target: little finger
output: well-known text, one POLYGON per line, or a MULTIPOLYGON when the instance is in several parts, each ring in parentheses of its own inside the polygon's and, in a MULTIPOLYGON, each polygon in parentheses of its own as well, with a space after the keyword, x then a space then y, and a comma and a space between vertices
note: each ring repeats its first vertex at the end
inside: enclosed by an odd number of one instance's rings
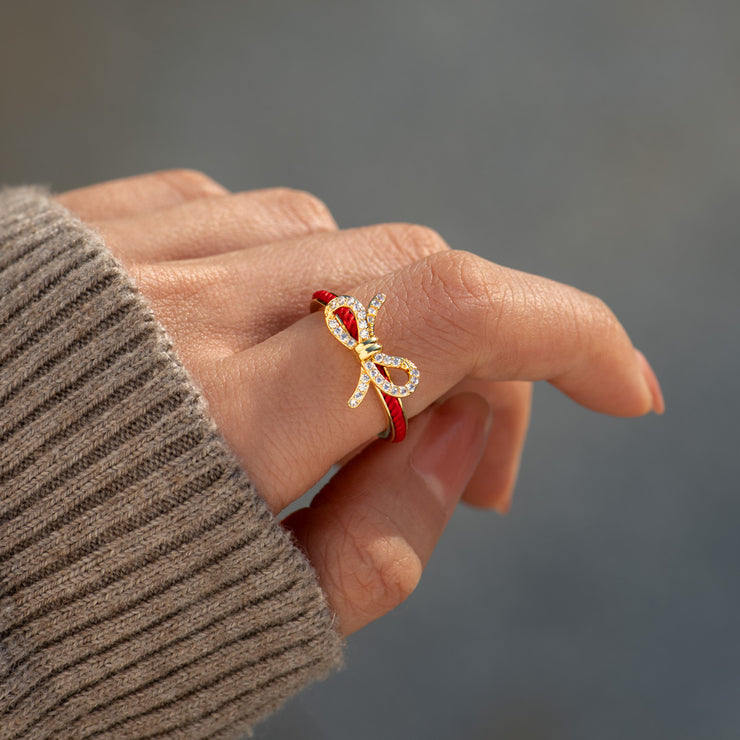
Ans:
POLYGON ((92 221, 129 217, 170 207, 197 199, 222 196, 228 194, 227 189, 202 172, 186 169, 174 169, 118 179, 72 190, 57 195, 55 199, 83 220, 92 221))

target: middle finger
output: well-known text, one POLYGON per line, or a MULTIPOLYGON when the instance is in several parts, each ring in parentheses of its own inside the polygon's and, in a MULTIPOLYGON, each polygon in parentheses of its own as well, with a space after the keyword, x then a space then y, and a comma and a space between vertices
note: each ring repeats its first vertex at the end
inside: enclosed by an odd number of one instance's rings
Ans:
POLYGON ((137 284, 154 308, 159 318, 184 351, 195 344, 191 339, 206 337, 219 354, 229 354, 246 349, 272 336, 304 316, 315 286, 320 285, 329 290, 340 290, 343 286, 354 285, 380 277, 433 253, 449 249, 443 239, 432 230, 411 224, 382 224, 330 233, 308 235, 303 237, 202 258, 143 265, 134 268, 137 284))

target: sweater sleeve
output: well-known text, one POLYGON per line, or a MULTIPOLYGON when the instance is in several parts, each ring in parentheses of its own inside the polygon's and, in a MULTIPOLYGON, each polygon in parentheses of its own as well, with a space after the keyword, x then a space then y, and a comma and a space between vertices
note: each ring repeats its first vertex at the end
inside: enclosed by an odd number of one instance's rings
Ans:
POLYGON ((36 188, 0 190, 0 738, 236 738, 299 689, 340 665, 341 641, 311 567, 273 517, 209 419, 205 405, 133 282, 92 231, 36 188))

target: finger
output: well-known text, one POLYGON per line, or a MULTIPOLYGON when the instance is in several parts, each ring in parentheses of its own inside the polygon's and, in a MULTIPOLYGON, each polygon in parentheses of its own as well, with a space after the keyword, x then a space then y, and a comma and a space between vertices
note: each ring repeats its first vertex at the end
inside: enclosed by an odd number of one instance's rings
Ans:
POLYGON ((494 382, 468 378, 459 383, 443 397, 447 397, 462 392, 474 392, 485 398, 492 410, 492 425, 485 451, 463 495, 463 501, 473 506, 494 509, 501 513, 507 513, 510 507, 519 468, 530 417, 532 393, 532 383, 524 381, 494 382))
MULTIPOLYGON (((419 367, 421 380, 415 393, 404 400, 408 415, 415 415, 467 376, 490 381, 546 379, 583 406, 609 414, 629 416, 645 414, 652 408, 652 397, 627 333, 602 301, 572 287, 498 266, 470 254, 452 251, 433 254, 401 270, 350 291, 366 305, 376 291, 389 296, 377 317, 376 332, 386 354, 407 357, 419 367)), ((385 414, 370 392, 359 408, 348 408, 347 403, 357 384, 360 366, 355 355, 328 333, 322 313, 311 314, 248 351, 221 360, 202 382, 218 424, 273 507, 281 508, 320 478, 332 463, 385 427, 385 414)))
POLYGON ((214 353, 224 355, 243 350, 264 340, 305 316, 315 285, 338 291, 347 286, 378 278, 433 253, 450 249, 434 231, 406 224, 384 224, 329 233, 313 234, 283 242, 196 259, 173 261, 140 266, 134 270, 137 284, 186 357, 189 347, 200 345, 205 337, 214 353), (182 310, 183 304, 192 308, 186 315, 182 310))
POLYGON ((113 252, 126 262, 143 262, 150 263, 171 260, 184 260, 209 256, 320 232, 336 231, 336 223, 325 205, 312 194, 285 188, 263 189, 214 198, 200 199, 159 211, 140 214, 136 216, 105 221, 96 225, 113 252))
POLYGON ((69 191, 55 196, 59 202, 84 220, 93 221, 129 217, 168 208, 182 203, 204 198, 227 195, 228 190, 203 173, 187 169, 175 169, 118 179, 69 191))
POLYGON ((413 590, 483 451, 490 422, 490 411, 484 399, 469 393, 453 397, 440 406, 429 409, 414 420, 404 445, 388 445, 378 442, 336 474, 308 508, 301 509, 284 520, 315 568, 330 605, 336 613, 340 629, 346 636, 399 605, 413 590))
MULTIPOLYGON (((502 514, 509 512, 519 470, 531 412, 532 383, 523 381, 495 382, 466 378, 441 397, 440 402, 461 393, 475 393, 487 401, 492 412, 492 424, 485 451, 462 496, 463 501, 472 506, 495 510, 502 514)), ((373 441, 368 440, 336 463, 341 466, 357 455, 373 441)))

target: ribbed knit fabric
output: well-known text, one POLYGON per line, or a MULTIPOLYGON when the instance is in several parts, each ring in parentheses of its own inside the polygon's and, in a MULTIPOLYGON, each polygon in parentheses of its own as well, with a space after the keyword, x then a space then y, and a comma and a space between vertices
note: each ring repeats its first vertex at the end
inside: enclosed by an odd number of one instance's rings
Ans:
POLYGON ((38 189, 20 188, 0 192, 0 738, 235 738, 293 693, 340 664, 341 643, 312 570, 268 510, 209 420, 205 406, 130 278, 95 235, 38 189))

